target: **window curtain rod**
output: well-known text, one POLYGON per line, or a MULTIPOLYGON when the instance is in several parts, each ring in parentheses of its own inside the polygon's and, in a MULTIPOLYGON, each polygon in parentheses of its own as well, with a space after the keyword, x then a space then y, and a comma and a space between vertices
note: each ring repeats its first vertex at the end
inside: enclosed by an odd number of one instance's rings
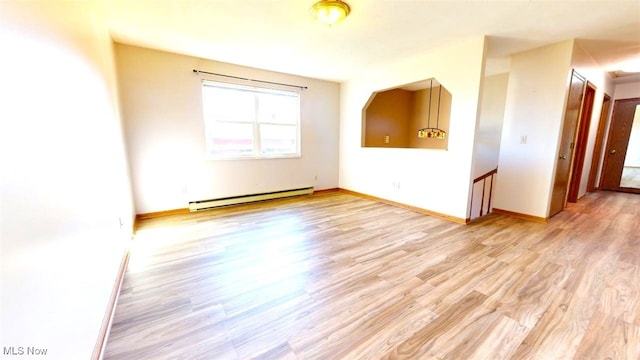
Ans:
POLYGON ((306 86, 295 85, 275 82, 246 78, 223 74, 204 71, 193 69, 193 72, 197 74, 201 74, 199 73, 205 74, 226 77, 236 79, 249 81, 253 82, 257 82, 270 84, 283 86, 292 87, 298 88, 304 90, 309 88, 306 86))

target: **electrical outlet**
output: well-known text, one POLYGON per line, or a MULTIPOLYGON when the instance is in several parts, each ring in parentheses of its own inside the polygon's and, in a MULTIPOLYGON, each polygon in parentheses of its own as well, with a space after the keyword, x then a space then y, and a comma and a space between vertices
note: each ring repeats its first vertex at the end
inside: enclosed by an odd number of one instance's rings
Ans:
POLYGON ((526 135, 522 135, 520 138, 520 144, 526 144, 527 142, 527 137, 526 135))

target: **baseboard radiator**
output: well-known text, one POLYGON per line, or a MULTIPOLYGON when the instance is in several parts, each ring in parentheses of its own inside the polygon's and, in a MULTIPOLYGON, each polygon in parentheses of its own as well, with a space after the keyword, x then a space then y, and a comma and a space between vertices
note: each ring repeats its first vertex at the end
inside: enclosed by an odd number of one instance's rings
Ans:
POLYGON ((189 208, 190 212, 193 212, 211 209, 226 206, 234 205, 267 200, 313 194, 313 187, 306 187, 308 188, 303 188, 271 192, 222 198, 189 202, 189 208))

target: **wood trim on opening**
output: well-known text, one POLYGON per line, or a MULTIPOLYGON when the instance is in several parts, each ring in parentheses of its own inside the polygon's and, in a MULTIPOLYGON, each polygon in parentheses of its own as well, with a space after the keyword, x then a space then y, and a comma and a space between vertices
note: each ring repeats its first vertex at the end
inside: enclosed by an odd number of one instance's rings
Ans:
POLYGON ((339 188, 339 191, 348 194, 356 196, 370 200, 387 204, 403 208, 427 215, 436 217, 454 222, 461 224, 467 224, 471 220, 456 217, 421 208, 397 202, 358 192, 342 188, 339 188))
POLYGON ((107 307, 95 346, 91 358, 93 360, 98 360, 102 358, 115 312, 116 303, 120 293, 129 260, 129 249, 127 248, 124 253, 113 288, 107 307))

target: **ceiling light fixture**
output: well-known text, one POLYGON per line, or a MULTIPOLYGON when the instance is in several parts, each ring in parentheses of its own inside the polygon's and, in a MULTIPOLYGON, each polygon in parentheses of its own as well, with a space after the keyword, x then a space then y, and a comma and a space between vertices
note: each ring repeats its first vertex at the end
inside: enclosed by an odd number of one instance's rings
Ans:
POLYGON ((312 10, 313 18, 316 20, 331 26, 343 20, 350 12, 350 8, 348 4, 340 0, 322 0, 313 5, 312 10))
POLYGON ((626 73, 633 73, 640 72, 640 58, 638 58, 634 59, 628 60, 619 64, 618 65, 619 70, 622 71, 626 73))
POLYGON ((422 129, 418 129, 418 138, 433 138, 437 139, 442 140, 446 139, 447 135, 446 131, 439 128, 439 123, 440 107, 442 91, 442 84, 439 84, 439 90, 438 97, 437 110, 436 127, 434 128, 431 127, 430 119, 431 111, 432 98, 433 86, 433 79, 430 80, 429 103, 428 112, 427 127, 422 129))

